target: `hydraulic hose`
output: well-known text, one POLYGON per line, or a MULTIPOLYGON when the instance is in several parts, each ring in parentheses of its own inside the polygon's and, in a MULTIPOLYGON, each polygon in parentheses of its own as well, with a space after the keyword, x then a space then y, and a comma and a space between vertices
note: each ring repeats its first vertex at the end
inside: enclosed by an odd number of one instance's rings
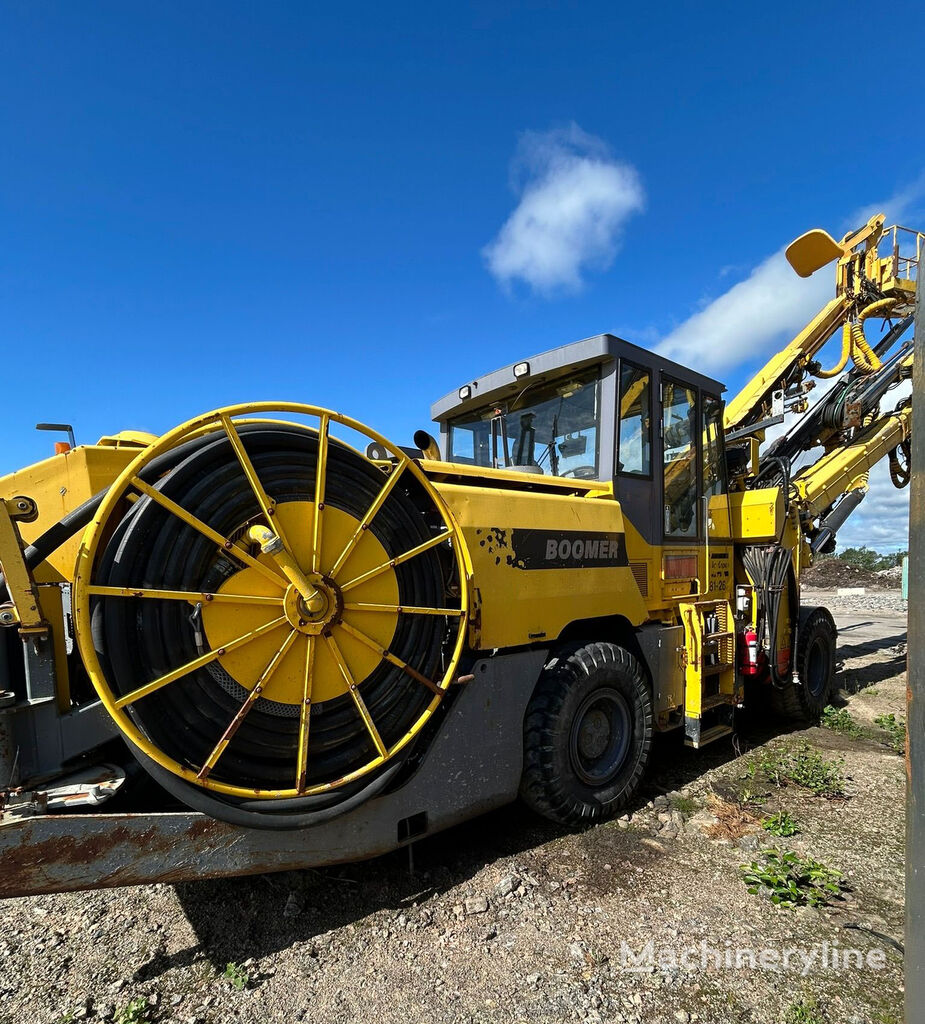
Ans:
POLYGON ((744 549, 742 557, 744 566, 755 587, 759 611, 763 611, 763 619, 759 624, 759 631, 768 654, 768 664, 772 684, 779 688, 787 684, 792 672, 795 635, 792 639, 788 666, 784 671, 780 670, 776 658, 781 602, 784 590, 787 586, 791 623, 796 621, 799 599, 789 550, 777 544, 768 546, 751 546, 744 549))
POLYGON ((896 489, 902 489, 908 485, 911 479, 911 441, 907 438, 889 452, 889 470, 891 481, 896 489))
POLYGON ((879 369, 882 365, 879 357, 867 341, 864 332, 864 321, 877 313, 882 313, 896 305, 897 300, 893 298, 886 298, 875 301, 860 312, 856 322, 847 321, 843 324, 841 357, 838 363, 829 370, 817 369, 814 375, 825 380, 837 376, 845 369, 850 358, 862 373, 872 373, 879 369))

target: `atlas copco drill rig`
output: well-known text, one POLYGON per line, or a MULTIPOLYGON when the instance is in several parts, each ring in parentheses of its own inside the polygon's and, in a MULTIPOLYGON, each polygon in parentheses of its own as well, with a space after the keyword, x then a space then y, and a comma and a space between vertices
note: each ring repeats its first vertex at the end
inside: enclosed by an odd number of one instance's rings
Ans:
POLYGON ((657 732, 674 731, 695 749, 730 733, 734 710, 748 700, 787 716, 812 716, 825 707, 832 687, 836 630, 827 610, 800 605, 800 576, 863 497, 870 467, 888 457, 895 484, 908 482, 910 399, 886 409, 888 392, 911 375, 910 325, 923 236, 875 219, 840 242, 819 230, 800 237, 787 252, 794 269, 805 276, 836 260, 837 297, 726 406, 721 383, 607 334, 544 353, 466 383, 432 407, 441 439, 420 431, 404 449, 344 415, 301 404, 270 402, 222 408, 156 437, 125 432, 79 448, 62 442, 53 458, 0 479, 0 698, 0 895, 11 895, 304 867, 371 857, 518 798, 559 823, 604 820, 634 800, 657 732), (841 329, 842 357, 828 370, 814 361, 824 343, 841 329), (765 434, 790 412, 797 421, 769 444, 765 434), (864 334, 870 320, 892 323, 877 343, 864 334), (820 377, 834 382, 810 408, 809 389, 820 377))

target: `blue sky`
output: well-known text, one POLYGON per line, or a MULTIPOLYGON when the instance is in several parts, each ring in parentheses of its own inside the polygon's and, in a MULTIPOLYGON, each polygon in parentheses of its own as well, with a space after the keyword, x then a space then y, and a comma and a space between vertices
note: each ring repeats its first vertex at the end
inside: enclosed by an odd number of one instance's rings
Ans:
MULTIPOLYGON (((668 349, 736 386, 833 286, 828 270, 807 286, 782 274, 773 254, 809 226, 844 232, 858 213, 881 203, 925 223, 925 137, 909 128, 913 80, 870 52, 871 8, 862 4, 666 5, 657 10, 610 4, 436 4, 42 3, 7 1, 0 13, 0 331, 6 356, 0 400, 1 473, 45 455, 51 438, 31 431, 36 420, 71 420, 83 441, 127 426, 159 432, 213 405, 279 397, 326 405, 355 416, 402 443, 429 420, 430 402, 475 375, 558 344, 607 330, 668 349)), ((898 45, 924 39, 925 15, 906 8, 898 45)), ((890 496, 890 515, 903 516, 902 503, 890 496)))

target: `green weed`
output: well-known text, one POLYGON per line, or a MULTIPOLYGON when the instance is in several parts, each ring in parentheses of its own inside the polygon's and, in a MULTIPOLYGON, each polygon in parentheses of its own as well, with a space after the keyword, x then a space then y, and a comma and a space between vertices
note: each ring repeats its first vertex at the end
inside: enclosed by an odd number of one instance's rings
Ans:
POLYGON ((822 726, 838 733, 854 738, 859 738, 863 733, 861 727, 852 717, 847 708, 837 708, 830 705, 823 710, 821 721, 822 726))
POLYGON ((874 720, 875 724, 887 732, 891 746, 895 752, 901 754, 905 752, 906 736, 906 726, 905 719, 901 718, 897 719, 895 715, 891 713, 878 716, 874 720))
POLYGON ((249 975, 242 965, 230 961, 226 966, 221 977, 239 992, 249 987, 251 979, 249 975))
POLYGON ((824 1019, 819 1004, 814 996, 809 996, 790 1004, 784 1018, 784 1024, 824 1024, 824 1019))
POLYGON ((843 796, 845 779, 843 771, 843 759, 836 760, 828 759, 804 742, 794 747, 767 751, 751 761, 745 770, 749 778, 765 778, 779 787, 791 783, 801 786, 820 796, 831 797, 843 796))
POLYGON ((778 849, 768 849, 760 852, 760 859, 740 866, 749 893, 754 894, 765 891, 774 905, 789 907, 808 905, 817 907, 826 905, 845 888, 844 875, 811 858, 801 858, 796 852, 778 849))
POLYGON ((118 1024, 148 1024, 151 1020, 151 1008, 146 998, 142 997, 135 997, 128 1004, 116 1011, 114 1021, 118 1024))
POLYGON ((761 823, 763 828, 772 835, 779 837, 789 837, 801 831, 799 825, 787 811, 780 811, 765 818, 761 823))

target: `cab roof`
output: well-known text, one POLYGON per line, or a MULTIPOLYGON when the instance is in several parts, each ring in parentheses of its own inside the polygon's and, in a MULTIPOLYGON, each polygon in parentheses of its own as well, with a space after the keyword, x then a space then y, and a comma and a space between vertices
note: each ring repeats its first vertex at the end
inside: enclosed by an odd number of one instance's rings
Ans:
POLYGON ((443 423, 448 420, 478 409, 516 393, 528 382, 533 383, 546 379, 553 380, 570 372, 598 363, 606 363, 622 357, 634 363, 719 395, 727 389, 722 383, 683 366, 656 353, 609 334, 602 334, 554 348, 512 364, 473 380, 462 382, 458 388, 433 404, 430 415, 434 421, 443 423), (528 364, 528 373, 515 376, 514 368, 522 363, 528 364), (462 400, 458 392, 469 386, 470 396, 462 400))

